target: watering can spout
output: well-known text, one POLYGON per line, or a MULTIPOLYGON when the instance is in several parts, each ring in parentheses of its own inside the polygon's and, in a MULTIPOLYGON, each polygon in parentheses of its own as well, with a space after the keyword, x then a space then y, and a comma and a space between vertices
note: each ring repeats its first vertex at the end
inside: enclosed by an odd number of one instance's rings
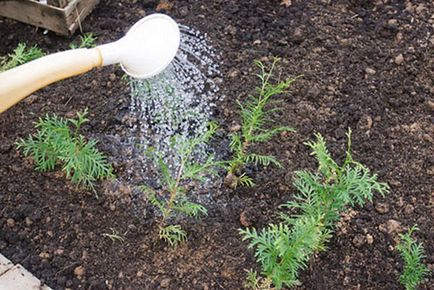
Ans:
POLYGON ((120 63, 124 71, 133 77, 140 78, 149 78, 161 72, 168 66, 175 56, 180 42, 180 34, 178 26, 169 16, 161 14, 153 14, 142 19, 133 26, 124 37, 114 42, 106 44, 90 49, 78 49, 61 52, 46 56, 7 71, 0 74, 0 114, 35 91, 57 81, 87 72, 96 67, 120 63))

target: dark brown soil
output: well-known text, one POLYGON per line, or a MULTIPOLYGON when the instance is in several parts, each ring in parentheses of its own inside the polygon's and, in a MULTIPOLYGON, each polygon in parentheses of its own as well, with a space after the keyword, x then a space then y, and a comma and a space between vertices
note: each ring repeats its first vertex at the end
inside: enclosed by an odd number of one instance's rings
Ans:
MULTIPOLYGON (((416 0, 337 0, 293 0, 290 7, 281 6, 279 0, 260 0, 242 1, 230 0, 196 1, 171 1, 175 5, 166 12, 179 22, 206 32, 218 51, 222 53, 223 91, 227 98, 217 106, 216 118, 227 133, 229 127, 238 122, 236 99, 243 99, 256 85, 254 60, 274 56, 282 58, 279 67, 280 77, 303 75, 288 94, 281 96, 283 113, 273 116, 283 124, 296 127, 298 132, 276 138, 273 142, 256 148, 262 152, 272 153, 284 163, 286 169, 264 168, 253 172, 257 187, 232 189, 214 188, 208 216, 199 221, 185 221, 189 241, 176 249, 168 248, 158 237, 152 212, 143 214, 134 199, 126 180, 130 177, 131 164, 113 136, 128 136, 129 129, 124 120, 130 100, 128 84, 121 80, 123 73, 117 66, 105 68, 49 86, 0 116, 0 252, 16 263, 20 263, 54 289, 213 289, 241 289, 245 278, 245 269, 257 268, 252 253, 241 240, 237 230, 241 227, 240 216, 259 228, 274 219, 277 206, 291 198, 295 191, 291 184, 294 170, 315 169, 315 164, 303 142, 312 139, 315 132, 320 132, 326 139, 333 154, 342 160, 345 146, 345 131, 352 127, 354 157, 379 174, 379 179, 390 184, 392 192, 385 198, 378 198, 364 208, 357 208, 344 215, 327 250, 312 259, 307 270, 301 274, 302 289, 403 289, 397 281, 403 265, 395 249, 397 232, 388 233, 383 226, 389 220, 397 220, 404 229, 415 224, 422 230, 416 236, 424 244, 430 269, 434 269, 434 8, 432 1, 416 0), (107 183, 99 188, 99 200, 93 194, 73 188, 60 172, 41 173, 34 170, 30 161, 16 150, 14 142, 34 131, 32 122, 47 113, 54 112, 61 116, 70 116, 88 106, 92 119, 82 132, 87 136, 101 140, 100 148, 109 155, 119 181, 117 190, 107 190, 107 183), (102 234, 111 232, 112 228, 124 235, 125 242, 113 242, 102 234)), ((83 24, 85 31, 97 34, 99 44, 119 38, 139 18, 155 11, 158 1, 105 0, 99 5, 83 24)), ((66 49, 70 40, 0 17, 0 56, 9 53, 21 41, 39 46, 50 52, 66 49)), ((434 275, 430 275, 421 289, 434 289, 434 275)))

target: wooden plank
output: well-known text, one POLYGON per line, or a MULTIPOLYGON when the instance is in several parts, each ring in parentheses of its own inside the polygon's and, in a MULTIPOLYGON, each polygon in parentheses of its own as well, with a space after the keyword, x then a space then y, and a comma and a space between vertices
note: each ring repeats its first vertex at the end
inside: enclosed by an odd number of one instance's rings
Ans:
POLYGON ((62 8, 66 7, 69 1, 67 0, 47 0, 47 4, 50 5, 62 8))
POLYGON ((81 25, 82 21, 89 15, 94 8, 101 0, 89 0, 85 1, 77 0, 72 0, 69 5, 65 8, 66 22, 71 35, 73 34, 77 28, 81 25))
POLYGON ((5 257, 1 254, 0 255, 0 275, 1 275, 6 272, 11 268, 14 266, 11 261, 10 261, 5 257))
POLYGON ((10 0, 2 0, 0 3, 0 15, 33 25, 39 27, 51 30, 60 34, 69 35, 70 31, 66 25, 66 17, 63 9, 47 5, 31 0, 20 1, 10 0))
POLYGON ((16 265, 1 276, 0 277, 0 290, 20 290, 41 289, 41 282, 35 277, 20 265, 16 265))
POLYGON ((72 35, 81 24, 81 23, 99 2, 99 0, 49 0, 50 5, 43 4, 34 0, 0 0, 0 15, 33 25, 39 27, 47 29, 63 35, 72 35), (63 5, 67 4, 63 9, 52 5, 63 5))

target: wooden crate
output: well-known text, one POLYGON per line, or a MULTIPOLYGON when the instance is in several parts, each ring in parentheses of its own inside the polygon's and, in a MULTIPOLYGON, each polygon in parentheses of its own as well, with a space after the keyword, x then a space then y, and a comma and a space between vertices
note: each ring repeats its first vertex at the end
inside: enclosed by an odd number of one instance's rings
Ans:
POLYGON ((59 34, 68 36, 72 35, 81 24, 84 19, 93 9, 99 2, 99 0, 46 0, 47 4, 42 3, 34 0, 0 0, 0 15, 39 27, 53 31, 59 34))

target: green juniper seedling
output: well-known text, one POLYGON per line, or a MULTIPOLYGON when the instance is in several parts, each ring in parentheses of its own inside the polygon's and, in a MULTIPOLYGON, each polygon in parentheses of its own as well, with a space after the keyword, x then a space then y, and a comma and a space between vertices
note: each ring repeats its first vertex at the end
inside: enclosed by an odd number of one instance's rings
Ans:
POLYGON ((250 151, 249 148, 253 143, 266 142, 280 132, 294 131, 294 129, 286 126, 277 126, 270 129, 268 128, 273 121, 269 118, 269 114, 278 109, 267 110, 266 106, 271 102, 271 98, 286 91, 295 79, 287 79, 276 84, 271 84, 271 78, 278 59, 276 58, 268 71, 265 65, 259 61, 254 62, 259 68, 261 72, 257 75, 261 82, 261 86, 256 89, 256 95, 250 95, 244 103, 238 102, 241 113, 241 131, 231 135, 231 139, 230 148, 234 157, 230 160, 229 159, 227 168, 228 172, 225 182, 228 186, 234 188, 238 185, 250 186, 254 185, 253 179, 244 173, 243 170, 246 164, 251 163, 266 166, 272 164, 281 167, 281 165, 273 156, 267 155, 261 155, 250 151))
POLYGON ((44 52, 39 48, 35 45, 29 48, 27 48, 25 43, 19 43, 12 53, 5 57, 0 58, 0 72, 11 69, 15 67, 44 56, 44 52))
POLYGON ((262 273, 279 289, 285 286, 290 287, 294 287, 300 284, 298 280, 298 272, 306 267, 310 258, 314 253, 324 249, 330 235, 328 230, 324 229, 319 217, 310 217, 304 216, 293 220, 291 224, 282 223, 270 225, 259 233, 254 229, 250 229, 240 230, 244 240, 250 240, 249 248, 256 248, 255 256, 257 261, 262 267, 262 273))
POLYGON ((418 243, 412 236, 413 233, 419 229, 416 225, 411 228, 404 234, 400 234, 400 242, 396 248, 400 253, 404 262, 404 270, 399 279, 400 283, 404 286, 406 290, 415 290, 420 283, 422 283, 423 279, 428 275, 429 271, 426 265, 424 265, 422 261, 425 257, 424 251, 422 243, 418 243))
POLYGON ((80 44, 71 43, 70 46, 69 44, 70 49, 91 48, 95 47, 97 38, 93 33, 86 33, 82 35, 80 35, 80 44))
POLYGON ((305 171, 296 172, 294 183, 299 192, 294 199, 280 207, 297 212, 291 215, 286 212, 281 212, 281 223, 273 224, 259 232, 254 229, 240 230, 244 240, 250 240, 249 247, 256 249, 255 256, 262 267, 262 273, 279 289, 284 286, 291 287, 299 285, 298 276, 299 271, 305 269, 310 258, 313 254, 324 250, 331 236, 335 223, 348 206, 363 206, 366 202, 372 200, 374 192, 384 195, 388 190, 387 184, 378 182, 376 174, 371 174, 368 168, 353 160, 351 154, 351 130, 348 134, 348 146, 344 163, 340 166, 335 162, 327 150, 325 142, 320 134, 316 134, 316 142, 310 142, 304 143, 310 147, 319 164, 317 172, 313 173, 305 171))
POLYGON ((186 187, 188 183, 195 180, 200 181, 204 181, 204 176, 213 173, 213 169, 217 164, 212 155, 207 156, 207 159, 202 163, 198 162, 193 159, 193 153, 196 147, 208 142, 215 132, 217 128, 217 124, 211 123, 205 133, 190 139, 185 140, 175 136, 172 141, 172 149, 178 151, 179 163, 174 173, 171 172, 169 166, 159 153, 151 150, 150 153, 156 161, 158 167, 162 175, 162 181, 164 185, 162 190, 157 191, 147 186, 141 186, 141 188, 148 196, 148 201, 162 212, 162 219, 159 224, 159 237, 167 242, 172 246, 175 246, 186 239, 187 235, 180 225, 176 225, 170 224, 170 220, 179 214, 191 217, 197 217, 208 214, 206 208, 201 205, 188 200, 186 187))
POLYGON ((87 141, 79 132, 81 126, 89 120, 86 117, 87 113, 87 109, 82 113, 77 113, 77 119, 68 119, 60 118, 54 114, 52 116, 46 115, 45 118, 40 118, 36 125, 37 131, 34 135, 30 135, 26 140, 22 139, 17 143, 18 149, 22 149, 25 156, 30 156, 34 159, 37 170, 44 171, 54 170, 56 164, 62 164, 62 170, 66 173, 66 177, 73 183, 94 190, 94 183, 99 179, 109 177, 113 177, 112 168, 107 162, 105 156, 100 152, 96 148, 97 141, 93 140, 87 141))

